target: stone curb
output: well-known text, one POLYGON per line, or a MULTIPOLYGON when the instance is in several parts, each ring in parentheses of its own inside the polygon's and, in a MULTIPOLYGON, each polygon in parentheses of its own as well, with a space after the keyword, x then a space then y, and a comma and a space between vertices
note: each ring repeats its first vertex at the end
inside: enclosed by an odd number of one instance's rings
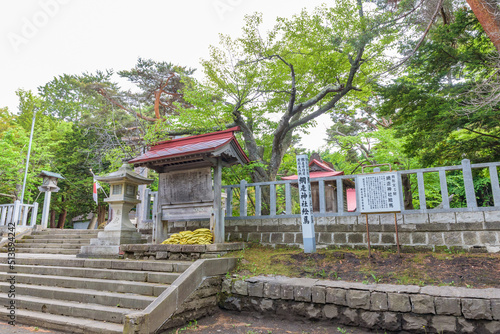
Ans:
POLYGON ((223 278, 223 292, 231 295, 223 303, 230 309, 249 308, 259 312, 264 309, 275 308, 278 315, 281 308, 298 311, 297 315, 312 319, 329 319, 336 317, 343 321, 347 321, 346 325, 354 325, 385 330, 399 330, 418 331, 424 327, 433 329, 439 332, 452 333, 469 332, 467 328, 473 328, 473 332, 500 333, 500 289, 491 288, 485 289, 473 289, 447 286, 443 287, 429 286, 424 287, 386 284, 367 284, 341 281, 325 281, 314 279, 260 276, 239 280, 223 278))

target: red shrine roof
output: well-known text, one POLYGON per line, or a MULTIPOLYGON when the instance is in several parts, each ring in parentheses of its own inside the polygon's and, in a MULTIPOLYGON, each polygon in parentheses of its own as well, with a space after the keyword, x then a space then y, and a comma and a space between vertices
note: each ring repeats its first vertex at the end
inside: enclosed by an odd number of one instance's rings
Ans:
POLYGON ((240 127, 234 127, 229 129, 221 131, 199 135, 192 136, 169 140, 157 143, 147 152, 129 161, 129 163, 136 164, 140 164, 183 156, 187 156, 206 153, 211 153, 227 145, 231 145, 237 152, 244 162, 248 162, 250 161, 242 149, 233 133, 239 131, 240 127))
MULTIPOLYGON (((310 171, 309 175, 311 179, 316 178, 328 177, 333 176, 342 175, 345 173, 342 171, 336 171, 325 163, 316 159, 313 159, 309 164, 309 168, 314 167, 315 164, 318 167, 319 171, 310 171)), ((298 176, 299 175, 290 175, 292 176, 288 176, 282 177, 282 180, 297 180, 298 176)))

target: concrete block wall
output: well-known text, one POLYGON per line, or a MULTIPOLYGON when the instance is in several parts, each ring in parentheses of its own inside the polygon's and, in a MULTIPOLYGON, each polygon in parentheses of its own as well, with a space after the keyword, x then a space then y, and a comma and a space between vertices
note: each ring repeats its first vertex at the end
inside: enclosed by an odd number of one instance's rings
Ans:
POLYGON ((487 334, 500 333, 500 289, 473 289, 450 287, 426 287, 378 284, 369 285, 338 281, 324 281, 312 279, 273 277, 254 277, 243 280, 223 278, 222 285, 222 292, 219 303, 222 308, 235 311, 257 312, 265 316, 322 321, 352 326, 364 327, 373 330, 418 333, 483 333, 487 334))
MULTIPOLYGON (((452 247, 467 249, 477 248, 491 252, 500 252, 500 211, 486 211, 484 212, 464 212, 420 214, 396 214, 400 245, 404 246, 421 248, 452 247)), ((276 219, 227 219, 225 223, 227 240, 255 241, 263 244, 276 245, 302 245, 302 237, 300 219, 296 218, 276 219)), ((327 245, 358 247, 366 247, 367 242, 366 233, 366 215, 361 216, 321 217, 315 219, 315 229, 317 245, 327 245)), ((395 247, 396 241, 394 214, 377 214, 368 216, 371 245, 381 247, 395 247)))

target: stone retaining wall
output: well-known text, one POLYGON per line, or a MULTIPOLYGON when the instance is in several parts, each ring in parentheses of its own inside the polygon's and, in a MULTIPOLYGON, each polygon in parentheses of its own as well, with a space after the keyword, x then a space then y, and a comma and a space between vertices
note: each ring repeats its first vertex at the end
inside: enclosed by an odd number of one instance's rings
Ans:
MULTIPOLYGON (((404 247, 431 249, 438 247, 452 247, 487 252, 500 252, 500 211, 438 213, 426 214, 397 214, 398 229, 400 245, 404 247)), ((275 219, 247 219, 241 220, 228 218, 225 223, 227 240, 253 241, 270 245, 302 245, 302 237, 300 219, 291 218, 275 219)), ((367 247, 365 214, 361 216, 323 217, 315 219, 316 244, 326 246, 330 245, 356 247, 367 247)), ((394 248, 396 243, 394 214, 375 214, 369 216, 370 240, 372 246, 383 248, 394 248)))
POLYGON ((240 250, 244 248, 244 243, 238 242, 233 243, 198 245, 164 244, 139 244, 121 245, 120 249, 124 254, 124 258, 134 259, 155 260, 192 260, 214 258, 220 257, 230 251, 240 250))
POLYGON ((171 328, 178 327, 200 318, 214 314, 218 308, 218 304, 217 297, 221 288, 221 277, 219 276, 207 277, 203 282, 186 300, 177 310, 174 314, 157 332, 162 332, 171 328))
POLYGON ((222 308, 235 311, 257 312, 265 316, 326 321, 336 324, 365 327, 374 330, 419 333, 500 333, 500 289, 469 289, 465 288, 428 286, 424 287, 380 284, 367 285, 359 283, 276 277, 255 277, 242 280, 224 278, 222 284, 222 292, 219 304, 222 308))

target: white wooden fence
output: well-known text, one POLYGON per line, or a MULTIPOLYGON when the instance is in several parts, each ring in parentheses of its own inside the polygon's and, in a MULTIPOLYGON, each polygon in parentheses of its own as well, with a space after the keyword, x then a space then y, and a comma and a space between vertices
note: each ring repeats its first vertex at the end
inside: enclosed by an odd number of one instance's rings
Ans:
POLYGON ((36 221, 38 210, 38 203, 36 202, 32 204, 21 204, 20 201, 16 201, 12 204, 4 204, 0 205, 0 227, 5 226, 13 226, 32 227, 36 225, 36 221), (27 221, 30 216, 29 222, 27 221))

